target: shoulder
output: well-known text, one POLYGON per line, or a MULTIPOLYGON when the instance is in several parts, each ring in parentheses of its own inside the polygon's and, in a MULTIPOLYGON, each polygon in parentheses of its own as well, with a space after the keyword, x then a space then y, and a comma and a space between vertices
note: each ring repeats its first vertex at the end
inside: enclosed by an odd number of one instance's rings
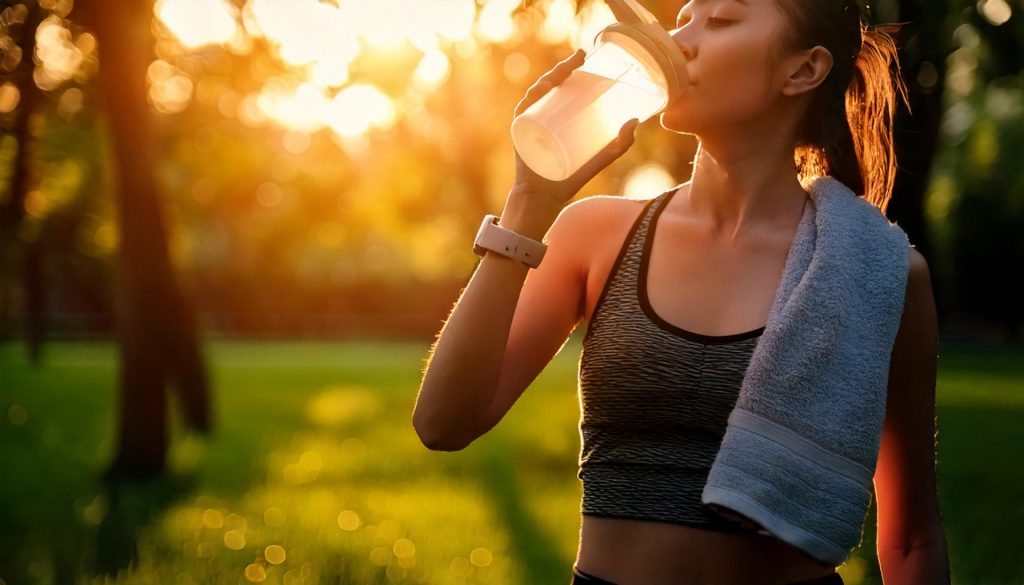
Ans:
POLYGON ((919 281, 923 280, 928 281, 930 278, 930 272, 928 263, 924 256, 914 247, 909 247, 909 262, 908 277, 909 281, 919 281))
POLYGON ((912 305, 919 303, 926 297, 931 297, 933 293, 932 288, 930 270, 927 260, 917 249, 912 246, 909 249, 909 257, 904 310, 904 315, 912 305))
POLYGON ((896 347, 919 344, 923 339, 929 347, 937 335, 937 318, 929 265, 924 256, 914 248, 909 247, 909 265, 905 296, 899 330, 895 342, 896 347))
POLYGON ((588 274, 594 258, 606 252, 605 247, 621 241, 650 199, 637 199, 614 195, 596 195, 585 197, 571 202, 562 209, 549 230, 545 239, 551 251, 557 250, 556 254, 565 255, 565 260, 575 266, 584 275, 588 274))
POLYGON ((649 200, 643 199, 634 199, 621 196, 605 195, 593 195, 573 201, 561 210, 550 231, 550 235, 557 240, 575 242, 579 247, 598 239, 602 239, 621 225, 630 226, 637 218, 640 211, 649 200))

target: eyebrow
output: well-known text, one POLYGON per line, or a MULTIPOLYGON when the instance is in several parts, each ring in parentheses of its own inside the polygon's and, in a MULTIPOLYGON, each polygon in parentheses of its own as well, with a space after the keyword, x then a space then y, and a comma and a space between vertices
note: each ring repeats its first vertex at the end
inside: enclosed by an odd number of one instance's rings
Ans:
MULTIPOLYGON (((688 4, 692 2, 693 4, 702 6, 716 1, 717 0, 690 0, 686 3, 688 4)), ((734 1, 743 5, 749 7, 749 0, 729 0, 734 1)), ((676 21, 678 21, 678 15, 682 12, 681 8, 677 15, 676 21)))
MULTIPOLYGON (((693 0, 694 3, 698 5, 702 5, 710 3, 715 0, 693 0)), ((732 0, 744 5, 749 5, 749 0, 732 0)))

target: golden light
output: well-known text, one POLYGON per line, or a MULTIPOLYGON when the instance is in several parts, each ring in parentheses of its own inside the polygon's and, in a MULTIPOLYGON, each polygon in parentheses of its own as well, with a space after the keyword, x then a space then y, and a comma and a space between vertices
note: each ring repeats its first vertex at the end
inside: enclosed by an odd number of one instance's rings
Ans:
POLYGON ((364 41, 371 47, 393 49, 408 40, 425 53, 438 44, 430 37, 443 37, 452 42, 471 37, 477 7, 473 0, 431 0, 427 2, 412 0, 343 0, 340 4, 341 12, 364 41))
POLYGON ((323 89, 311 83, 304 83, 292 89, 288 88, 280 78, 270 78, 257 98, 257 104, 266 117, 274 120, 287 127, 308 132, 313 132, 323 127, 323 119, 329 103, 323 89))
POLYGON ((507 80, 514 83, 523 80, 529 74, 530 66, 530 61, 528 56, 521 52, 517 51, 509 54, 505 59, 503 65, 503 72, 507 80))
POLYGON ((477 29, 484 38, 493 42, 501 42, 510 38, 515 33, 515 24, 512 17, 512 12, 519 6, 519 0, 489 0, 481 9, 477 25, 477 29))
POLYGON ((424 54, 414 73, 413 80, 418 88, 427 90, 435 88, 441 85, 447 78, 450 71, 450 62, 448 57, 443 51, 435 50, 424 54))
POLYGON ((330 104, 325 120, 334 132, 340 135, 352 137, 361 135, 369 131, 372 127, 387 128, 394 122, 395 108, 390 98, 374 86, 367 84, 353 84, 339 91, 330 104))
POLYGON ((669 172, 659 164, 650 163, 641 166, 633 171, 624 179, 622 192, 625 197, 633 199, 648 198, 664 191, 677 183, 669 172))
POLYGON ((52 15, 41 21, 36 31, 36 55, 40 65, 35 69, 33 77, 37 85, 45 91, 52 90, 72 77, 78 69, 84 58, 82 51, 71 40, 71 31, 63 25, 63 20, 56 16, 52 15))
POLYGON ((392 552, 390 549, 383 547, 376 547, 370 551, 370 562, 378 566, 388 566, 391 560, 392 552))
POLYGON ((4 82, 0 87, 0 113, 7 113, 13 111, 17 106, 20 100, 20 93, 16 85, 10 82, 4 82))
POLYGON ((268 562, 272 564, 282 564, 286 559, 286 552, 284 548, 278 545, 270 545, 265 548, 264 555, 268 562))
POLYGON ((579 21, 575 34, 573 46, 582 48, 589 53, 594 46, 594 38, 603 29, 617 20, 605 2, 590 2, 581 12, 578 16, 579 21))
POLYGON ((230 530, 224 533, 223 540, 226 547, 235 550, 240 550, 244 548, 246 544, 246 537, 240 530, 230 530))
POLYGON ((159 59, 150 64, 147 70, 147 79, 150 84, 148 98, 158 112, 165 113, 176 113, 182 111, 188 104, 191 99, 194 87, 192 81, 183 72, 167 62, 159 59))
POLYGON ((266 570, 263 566, 253 563, 246 566, 244 573, 246 578, 250 581, 255 582, 263 582, 266 578, 266 570))
MULTIPOLYGON (((361 50, 355 38, 355 28, 338 7, 313 0, 250 0, 243 12, 243 21, 251 34, 266 37, 276 49, 282 60, 291 65, 300 65, 321 63, 319 75, 321 79, 330 80, 327 71, 347 66, 357 57, 361 50)), ((330 85, 342 85, 343 81, 330 83, 330 85)))
MULTIPOLYGON (((323 87, 341 87, 350 80, 350 71, 349 66, 351 59, 346 56, 341 52, 332 52, 332 53, 314 63, 311 68, 310 79, 312 82, 323 87)), ((359 46, 357 42, 353 41, 355 47, 359 46)))
POLYGON ((62 17, 66 17, 71 11, 73 7, 73 0, 40 0, 39 5, 43 8, 62 17))
POLYGON ((483 567, 490 565, 493 559, 492 552, 485 548, 479 547, 473 550, 470 554, 470 561, 474 566, 483 567))
POLYGON ((65 90, 62 94, 57 105, 57 113, 66 119, 69 119, 82 109, 84 101, 84 94, 80 88, 72 87, 65 90))
POLYGON ((192 49, 211 44, 222 44, 231 40, 238 31, 236 8, 225 0, 206 0, 200 3, 193 0, 157 0, 154 6, 154 13, 161 20, 184 47, 192 49))
POLYGON ((1012 7, 1004 0, 982 0, 977 4, 978 10, 987 21, 995 26, 999 26, 1007 22, 1012 17, 1012 7))
POLYGON ((947 59, 947 86, 955 96, 965 96, 971 93, 975 85, 975 73, 978 66, 978 58, 972 49, 962 47, 951 53, 947 59))
POLYGON ((407 38, 413 46, 422 53, 428 53, 440 49, 441 45, 440 37, 437 33, 428 31, 423 33, 413 33, 407 38))
POLYGON ((442 36, 451 41, 459 41, 471 37, 473 27, 476 16, 476 3, 472 0, 448 0, 440 5, 445 7, 436 14, 435 30, 442 36))
POLYGON ((223 516, 219 510, 213 509, 206 509, 202 515, 203 525, 209 528, 216 529, 223 527, 223 516))
POLYGON ((415 556, 415 550, 416 550, 414 542, 405 538, 399 538, 394 543, 392 549, 394 555, 399 558, 411 558, 415 556))
POLYGON ((449 563, 449 570, 457 577, 461 579, 469 576, 473 572, 473 567, 468 559, 461 557, 456 557, 449 563))
POLYGON ((544 4, 545 18, 537 32, 538 39, 549 44, 557 44, 572 40, 578 29, 576 17, 575 4, 570 0, 549 0, 544 4))
POLYGON ((354 531, 360 526, 361 522, 359 515, 355 512, 351 510, 344 510, 338 515, 337 522, 338 526, 343 530, 348 531, 354 531))
POLYGON ((278 507, 273 506, 266 509, 264 513, 264 523, 269 527, 280 527, 284 525, 286 521, 286 513, 278 507))
POLYGON ((331 426, 340 425, 351 421, 370 418, 377 414, 381 407, 380 402, 370 390, 357 386, 339 386, 329 388, 314 397, 307 405, 307 415, 311 421, 318 424, 331 426))

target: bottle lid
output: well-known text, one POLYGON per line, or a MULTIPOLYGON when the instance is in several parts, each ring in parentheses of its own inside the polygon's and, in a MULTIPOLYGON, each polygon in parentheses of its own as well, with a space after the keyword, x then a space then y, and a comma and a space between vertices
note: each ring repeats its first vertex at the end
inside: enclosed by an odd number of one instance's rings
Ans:
POLYGON ((652 72, 659 73, 666 83, 670 105, 686 90, 689 80, 686 68, 687 61, 680 48, 654 15, 647 10, 635 0, 605 0, 618 22, 612 24, 598 33, 597 38, 613 41, 622 46, 648 67, 652 72))

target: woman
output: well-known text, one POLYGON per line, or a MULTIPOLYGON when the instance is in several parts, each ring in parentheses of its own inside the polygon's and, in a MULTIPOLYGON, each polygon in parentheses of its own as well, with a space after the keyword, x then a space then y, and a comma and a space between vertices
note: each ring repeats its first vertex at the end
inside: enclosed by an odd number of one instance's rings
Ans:
MULTIPOLYGON (((516 260, 487 251, 432 348, 412 420, 424 444, 435 450, 460 450, 493 427, 558 351, 581 318, 588 323, 580 365, 583 507, 578 556, 572 568, 573 584, 668 585, 683 583, 842 584, 838 572, 741 517, 715 513, 700 504, 701 490, 752 351, 763 329, 797 227, 810 200, 799 179, 831 174, 885 213, 895 172, 891 138, 896 93, 904 87, 889 72, 896 50, 889 36, 865 24, 854 0, 695 0, 682 7, 672 36, 687 57, 691 87, 660 116, 662 128, 695 135, 700 143, 690 181, 649 200, 594 196, 565 205, 591 178, 631 147, 636 121, 624 126, 618 138, 568 179, 555 183, 535 175, 516 154, 516 174, 499 225, 549 245, 542 263, 533 271, 516 260), (617 361, 616 349, 640 338, 643 349, 617 361)), ((878 558, 885 583, 950 583, 945 539, 938 508, 934 469, 934 401, 937 325, 927 263, 912 249, 906 297, 891 360, 885 421, 874 482, 878 514, 878 558)), ((516 115, 567 78, 584 60, 579 51, 537 80, 516 108, 516 115)))

